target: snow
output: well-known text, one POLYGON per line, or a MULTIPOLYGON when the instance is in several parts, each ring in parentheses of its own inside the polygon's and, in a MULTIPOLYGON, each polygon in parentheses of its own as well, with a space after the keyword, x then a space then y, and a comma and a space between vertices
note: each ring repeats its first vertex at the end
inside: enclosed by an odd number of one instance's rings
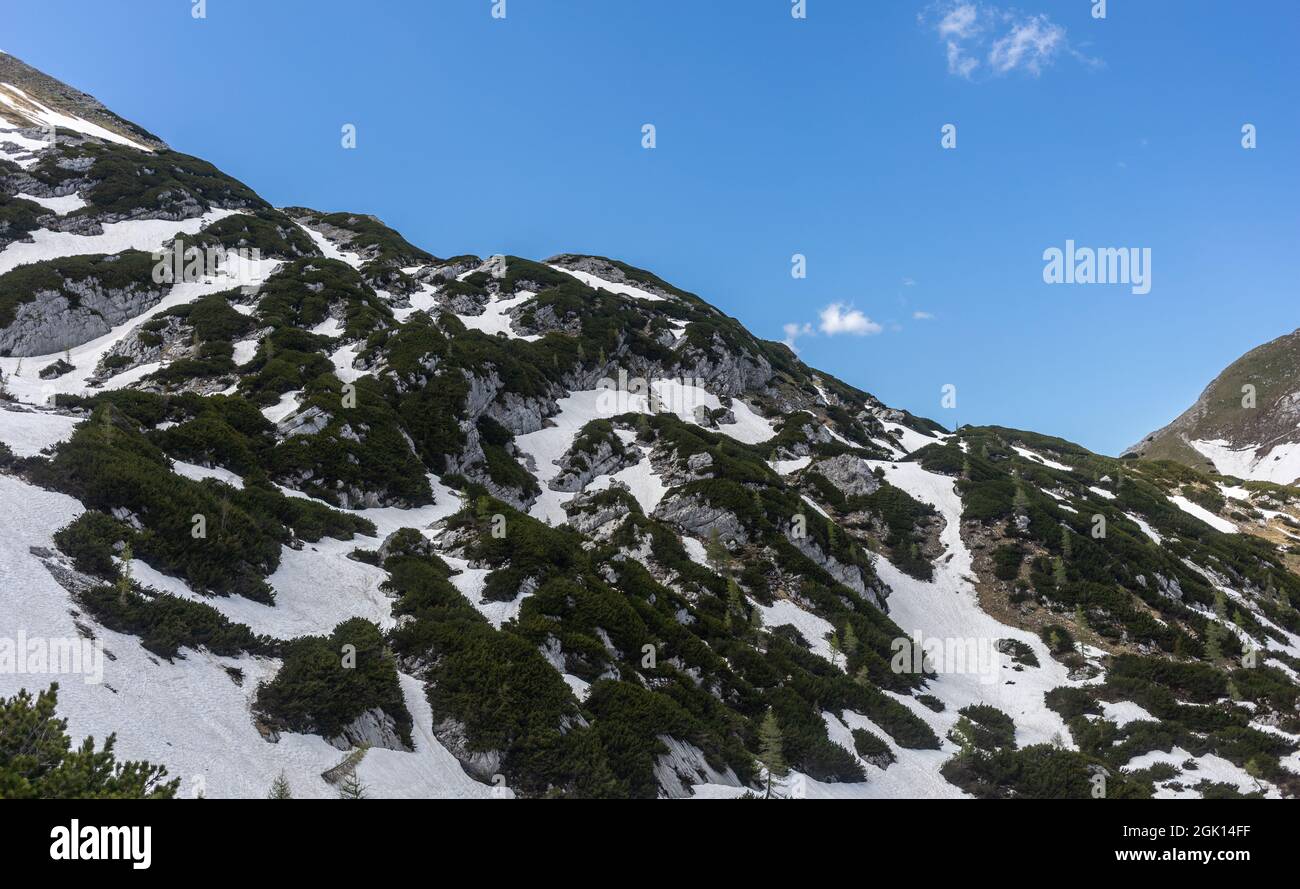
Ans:
POLYGON ((441 744, 432 733, 433 715, 422 683, 410 675, 399 673, 399 679, 406 705, 414 720, 412 735, 414 754, 372 747, 355 770, 369 797, 389 799, 453 798, 457 799, 512 798, 514 794, 505 788, 492 788, 469 777, 455 758, 441 744))
POLYGON ((206 467, 178 460, 173 460, 173 472, 184 477, 198 481, 211 478, 238 489, 243 489, 243 479, 235 473, 220 467, 206 467))
MULTIPOLYGON (((542 490, 529 512, 532 517, 558 525, 568 520, 563 505, 574 497, 573 493, 552 490, 548 485, 560 471, 554 462, 570 448, 578 432, 591 420, 610 417, 629 411, 649 412, 645 396, 606 389, 575 391, 557 400, 559 412, 548 419, 553 425, 515 437, 515 444, 535 461, 535 475, 542 490)), ((643 460, 610 476, 601 476, 588 484, 588 490, 602 490, 615 481, 626 483, 644 511, 652 512, 668 490, 650 464, 647 453, 643 451, 643 460)), ((669 399, 684 397, 672 389, 673 380, 653 383, 655 391, 664 393, 662 402, 665 407, 680 403, 669 399)), ((755 427, 751 419, 747 424, 721 427, 728 435, 735 428, 751 432, 755 427)))
POLYGON ((27 200, 38 204, 61 216, 84 208, 88 204, 77 194, 55 197, 40 197, 28 194, 20 193, 15 196, 20 199, 27 200))
POLYGON ((1266 481, 1281 484, 1289 484, 1300 478, 1300 442, 1285 442, 1268 447, 1264 445, 1248 445, 1243 448, 1234 448, 1227 441, 1219 439, 1206 441, 1188 441, 1192 447, 1211 461, 1220 474, 1248 480, 1266 481))
POLYGON ((1064 471, 1072 471, 1072 467, 1070 467, 1050 459, 1030 450, 1016 445, 1011 445, 1012 449, 1025 458, 1052 468, 1064 471))
MULTIPOLYGON (((224 657, 187 649, 172 663, 145 651, 138 639, 94 626, 95 637, 104 645, 103 682, 96 684, 71 675, 0 673, 0 697, 12 696, 21 688, 42 689, 54 680, 60 683, 58 711, 75 743, 92 734, 100 743, 109 730, 117 733, 119 760, 145 759, 168 767, 169 777, 181 779, 180 796, 190 797, 200 790, 206 798, 264 797, 275 778, 283 771, 296 798, 332 798, 338 793, 319 776, 346 756, 317 736, 284 733, 274 745, 261 738, 250 716, 250 704, 258 685, 279 670, 278 660, 248 656, 224 657), (230 669, 243 671, 242 685, 233 680, 230 669)), ((78 640, 76 605, 28 549, 33 546, 52 548, 51 535, 83 511, 74 499, 24 484, 10 476, 0 476, 0 589, 0 626, 5 634, 22 630, 30 638, 78 640)), ((419 682, 403 676, 403 693, 416 721, 414 753, 372 749, 357 771, 373 797, 488 796, 492 789, 471 780, 431 734, 431 716, 419 682)), ((207 599, 215 608, 245 600, 207 599)), ((311 591, 316 599, 329 588, 311 591)))
POLYGON ((1186 499, 1180 495, 1174 495, 1167 498, 1185 512, 1191 515, 1223 533, 1238 533, 1237 525, 1211 512, 1207 509, 1186 499))
POLYGON ((37 455, 45 448, 69 439, 79 419, 62 415, 44 412, 7 410, 0 408, 0 442, 6 445, 19 457, 28 457, 37 455))
POLYGON ((1139 705, 1130 701, 1120 701, 1112 703, 1103 701, 1099 702, 1104 714, 1104 718, 1114 722, 1121 727, 1135 721, 1160 721, 1139 705))
POLYGON ((1111 500, 1116 499, 1116 495, 1108 490, 1095 486, 1089 486, 1088 490, 1104 499, 1111 500))
POLYGON ((575 697, 580 701, 585 701, 590 692, 590 683, 572 674, 566 673, 561 673, 562 677, 572 690, 575 697))
MULTIPOLYGON (((1200 795, 1189 787, 1204 781, 1229 783, 1242 792, 1253 792, 1259 789, 1253 779, 1241 768, 1213 753, 1195 757, 1181 747, 1174 746, 1169 752, 1155 750, 1133 758, 1124 766, 1124 770, 1129 772, 1141 770, 1158 763, 1167 763, 1176 767, 1181 773, 1173 781, 1184 785, 1184 790, 1178 792, 1164 786, 1157 786, 1156 798, 1196 798, 1200 795), (1195 761, 1196 770, 1183 770, 1183 764, 1189 760, 1195 761)), ((1270 791, 1267 796, 1277 796, 1276 791, 1270 791)))
POLYGON ((258 340, 254 339, 245 339, 237 342, 233 344, 233 350, 232 359, 236 365, 242 365, 252 360, 255 356, 260 344, 258 340))
POLYGON ((865 716, 852 711, 845 711, 842 720, 827 711, 822 714, 830 740, 840 745, 856 757, 868 775, 865 783, 827 785, 805 777, 804 784, 808 798, 825 798, 844 795, 844 791, 852 789, 852 798, 881 799, 924 798, 931 799, 967 797, 965 793, 945 780, 940 773, 940 768, 953 754, 956 747, 944 739, 942 750, 918 750, 899 747, 889 734, 865 716), (897 760, 883 770, 857 757, 851 733, 852 729, 865 729, 884 741, 897 760))
POLYGON ((1043 706, 1044 694, 1055 687, 1081 685, 1066 678, 1069 670, 1052 658, 1041 640, 1035 634, 1002 624, 981 609, 972 582, 972 556, 960 536, 961 503, 952 478, 926 471, 917 464, 867 461, 885 472, 887 481, 938 510, 946 522, 940 540, 951 557, 936 559, 933 581, 921 581, 904 574, 883 557, 876 557, 876 571, 892 591, 887 601, 890 616, 911 640, 919 637, 926 650, 932 644, 976 651, 975 669, 954 669, 959 663, 937 664, 938 676, 925 690, 946 703, 944 713, 933 713, 910 697, 897 698, 929 723, 942 738, 953 725, 960 707, 981 702, 1000 708, 1014 719, 1018 744, 1053 743, 1054 739, 1069 744, 1070 733, 1059 715, 1043 706), (993 645, 1003 638, 1018 640, 1032 649, 1041 665, 1018 670, 1010 657, 998 657, 993 645))
POLYGON ((329 357, 334 367, 334 371, 339 380, 345 383, 353 382, 363 375, 363 371, 356 369, 353 365, 364 344, 345 344, 334 351, 329 357))
POLYGON ((340 335, 343 331, 343 326, 337 318, 330 317, 311 328, 310 332, 314 334, 332 338, 340 335))
POLYGON ((882 425, 885 429, 898 435, 898 439, 904 452, 911 453, 927 445, 936 443, 940 440, 930 436, 916 431, 900 424, 892 422, 883 422, 882 425))
POLYGON ((435 288, 427 283, 420 283, 421 290, 409 296, 410 307, 393 307, 394 317, 400 322, 405 322, 412 315, 419 311, 423 311, 432 314, 438 305, 435 288))
MULTIPOLYGON (((280 263, 274 260, 260 260, 228 266, 219 275, 196 282, 184 282, 173 285, 167 296, 151 309, 117 326, 101 337, 66 350, 66 356, 76 369, 53 380, 41 380, 36 373, 39 369, 65 356, 65 352, 22 358, 0 357, 0 371, 5 375, 7 388, 19 401, 28 404, 46 405, 55 394, 84 395, 92 391, 88 384, 100 360, 119 342, 140 324, 177 306, 192 302, 203 296, 228 290, 244 281, 261 280, 272 273, 280 263)), ((115 389, 135 382, 160 368, 158 363, 152 363, 112 376, 102 389, 115 389)))
POLYGON ((689 558, 698 564, 705 567, 711 567, 707 557, 705 545, 697 539, 692 537, 682 536, 682 542, 683 546, 689 558))
POLYGON ((643 511, 648 515, 656 509, 666 494, 668 489, 659 475, 655 473, 649 459, 649 449, 641 448, 642 458, 638 463, 611 475, 601 476, 591 482, 587 487, 588 491, 603 490, 616 481, 627 485, 632 495, 643 511))
POLYGON ((152 149, 116 133, 78 117, 67 115, 49 108, 12 84, 0 82, 0 102, 7 106, 17 114, 41 126, 50 126, 73 131, 147 152, 152 152, 152 149))
POLYGON ((1163 543, 1163 537, 1147 522, 1143 518, 1132 513, 1124 513, 1128 518, 1138 525, 1141 530, 1151 539, 1158 544, 1163 543))
POLYGON ((801 497, 804 503, 809 506, 815 511, 822 516, 829 519, 830 518, 829 514, 805 494, 801 494, 801 497))
POLYGON ((558 474, 559 468, 553 463, 568 450, 577 434, 586 423, 605 415, 597 406, 603 390, 577 391, 566 397, 558 399, 559 413, 550 418, 551 426, 515 437, 515 444, 521 451, 533 457, 536 467, 534 472, 542 492, 528 513, 533 517, 558 526, 568 520, 562 506, 575 494, 550 490, 548 483, 558 474))
POLYGON ((282 394, 277 404, 262 408, 261 412, 271 422, 277 424, 295 412, 299 405, 299 398, 302 394, 302 390, 296 390, 282 394))
POLYGON ((778 475, 787 475, 807 467, 812 461, 812 457, 800 457, 792 460, 780 460, 770 461, 769 464, 778 475))
POLYGON ((576 278, 588 286, 599 289, 603 289, 612 293, 648 301, 663 301, 662 297, 631 285, 611 282, 592 274, 586 272, 567 269, 557 265, 551 265, 553 269, 576 278))
POLYGON ((526 291, 520 291, 514 295, 507 297, 496 296, 485 308, 484 312, 478 315, 456 315, 468 328, 478 330, 489 335, 505 334, 513 338, 531 342, 540 339, 540 335, 524 335, 513 333, 512 320, 508 313, 522 305, 536 294, 526 291))
POLYGON ((232 210, 212 210, 200 217, 181 221, 161 220, 132 220, 102 225, 103 233, 98 235, 84 235, 40 229, 30 232, 31 242, 18 241, 10 244, 0 253, 0 275, 22 265, 69 256, 96 254, 114 254, 127 250, 154 252, 161 251, 162 245, 179 234, 190 235, 196 234, 208 225, 239 212, 232 210))
POLYGON ((829 662, 833 662, 833 653, 827 638, 836 629, 830 622, 800 607, 788 599, 776 599, 770 607, 754 601, 753 606, 761 612, 764 628, 770 629, 784 625, 792 625, 809 645, 813 653, 822 657, 829 662))
POLYGON ((341 261, 357 269, 365 263, 358 253, 343 250, 319 232, 299 222, 300 227, 311 239, 326 258, 341 261))
POLYGON ((510 601, 487 601, 482 598, 487 575, 494 569, 488 568, 470 568, 467 560, 443 554, 442 557, 446 564, 459 572, 451 577, 450 581, 474 607, 485 618, 497 629, 517 617, 528 595, 517 595, 510 601))

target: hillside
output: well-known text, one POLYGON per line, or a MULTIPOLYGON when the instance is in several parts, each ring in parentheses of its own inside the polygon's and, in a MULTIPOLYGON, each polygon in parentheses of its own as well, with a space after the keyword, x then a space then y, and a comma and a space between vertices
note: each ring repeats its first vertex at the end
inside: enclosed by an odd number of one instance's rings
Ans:
POLYGON ((1173 422, 1150 435, 1128 450, 1133 455, 1149 459, 1172 459, 1199 468, 1241 478, 1289 485, 1300 479, 1300 365, 1300 331, 1295 331, 1251 350, 1230 365, 1208 385, 1194 404, 1173 422))
MULTIPOLYGON (((52 145, 26 117, 0 126, 0 626, 42 643, 89 640, 102 651, 102 676, 37 667, 0 671, 0 705, 58 682, 57 710, 72 737, 116 735, 117 756, 165 766, 179 796, 264 797, 281 776, 296 796, 730 798, 750 795, 819 798, 1295 796, 1300 789, 1300 584, 1291 554, 1300 540, 1300 488, 1207 474, 1171 461, 1108 459, 1051 436, 997 427, 946 429, 816 370, 684 288, 614 259, 571 252, 546 258, 438 256, 367 214, 271 206, 249 186, 115 118, 115 140, 81 124, 113 123, 80 99, 52 145)), ((46 100, 82 94, 25 74, 46 100)))

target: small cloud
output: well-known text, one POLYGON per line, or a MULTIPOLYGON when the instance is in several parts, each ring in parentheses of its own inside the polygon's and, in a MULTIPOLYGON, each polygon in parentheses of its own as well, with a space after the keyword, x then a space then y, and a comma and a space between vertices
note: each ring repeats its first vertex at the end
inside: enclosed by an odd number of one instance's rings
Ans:
POLYGON ((1042 14, 1033 15, 972 0, 938 0, 917 18, 924 27, 932 28, 944 45, 949 73, 970 80, 979 72, 986 70, 993 76, 1002 76, 1021 71, 1036 77, 1063 53, 1090 67, 1104 67, 1104 61, 1085 54, 1070 44, 1065 28, 1042 14))
POLYGON ((913 312, 912 317, 915 320, 932 320, 935 316, 931 313, 926 311, 918 310, 913 312))
POLYGON ((829 337, 844 333, 860 336, 879 334, 883 328, 860 311, 846 306, 842 303, 834 303, 821 310, 819 329, 829 337))
POLYGON ((916 282, 913 278, 905 277, 902 281, 903 286, 910 287, 916 286, 916 282))
POLYGON ((989 52, 988 61, 994 71, 1003 74, 1022 68, 1035 76, 1041 73, 1042 67, 1051 63, 1053 58, 1066 42, 1065 29, 1049 21, 1046 16, 1038 15, 1014 24, 1008 33, 994 42, 989 52))
POLYGON ((810 336, 815 334, 811 324, 807 323, 800 324, 796 323, 788 323, 782 326, 785 336, 783 343, 794 352, 798 354, 799 350, 796 346, 796 339, 802 336, 810 336))

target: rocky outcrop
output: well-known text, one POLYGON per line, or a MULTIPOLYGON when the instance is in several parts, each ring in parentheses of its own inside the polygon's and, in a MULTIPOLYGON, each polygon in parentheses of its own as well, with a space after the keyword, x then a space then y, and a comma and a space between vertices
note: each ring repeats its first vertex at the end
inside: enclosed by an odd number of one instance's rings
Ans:
POLYGON ((94 382, 101 383, 119 374, 148 363, 177 360, 191 356, 199 350, 192 340, 189 326, 179 317, 167 316, 150 323, 152 330, 145 330, 142 324, 120 340, 102 357, 93 377, 94 382))
POLYGON ((642 457, 638 449, 626 447, 617 439, 602 439, 596 442, 592 451, 577 451, 572 448, 555 461, 560 470, 548 485, 553 491, 576 492, 584 490, 593 479, 603 475, 610 475, 641 462, 642 457))
POLYGON ((341 750, 349 750, 359 747, 376 747, 411 753, 413 749, 404 742, 394 719, 382 709, 373 708, 363 713, 342 729, 339 735, 326 739, 327 743, 341 750))
POLYGON ((824 552, 817 543, 806 535, 798 535, 787 530, 786 537, 801 553, 819 566, 838 582, 867 598, 883 610, 887 610, 884 603, 889 591, 873 578, 873 582, 868 586, 862 569, 855 565, 841 563, 832 555, 824 552))
POLYGON ((20 303, 16 308, 14 321, 0 331, 0 355, 23 357, 53 354, 93 340, 157 305, 167 292, 167 286, 154 284, 147 279, 119 287, 106 287, 94 276, 77 281, 65 281, 62 290, 43 289, 34 293, 31 301, 20 303))
POLYGON ((721 542, 743 544, 749 541, 746 529, 736 516, 725 510, 711 505, 694 495, 672 494, 665 498, 654 511, 654 517, 677 525, 694 536, 708 540, 715 529, 721 542))
POLYGON ((468 774, 477 779, 486 782, 492 782, 495 776, 500 774, 503 757, 502 751, 470 751, 465 725, 451 718, 447 718, 434 725, 433 730, 435 736, 445 749, 457 759, 468 774))
MULTIPOLYGON (((627 497, 611 496, 606 490, 584 494, 580 494, 564 504, 568 524, 580 533, 599 539, 606 539, 621 525, 623 520, 632 512, 628 500, 630 492, 627 497)), ((629 492, 628 487, 618 482, 611 482, 611 489, 629 492)))
POLYGON ((848 497, 867 496, 876 492, 880 487, 880 483, 865 460, 849 454, 845 454, 813 463, 809 471, 820 473, 837 488, 848 497))
POLYGON ((656 758, 654 768, 655 779, 663 796, 674 799, 686 799, 694 795, 691 786, 695 784, 713 784, 739 787, 743 785, 730 766, 719 772, 710 765, 702 750, 694 745, 662 733, 656 738, 667 750, 656 758))
POLYGON ((713 457, 709 452, 699 452, 684 460, 680 458, 676 450, 665 454, 662 448, 658 448, 651 453, 651 463, 656 473, 661 476, 664 485, 670 488, 680 486, 690 482, 714 477, 713 468, 714 464, 713 457))

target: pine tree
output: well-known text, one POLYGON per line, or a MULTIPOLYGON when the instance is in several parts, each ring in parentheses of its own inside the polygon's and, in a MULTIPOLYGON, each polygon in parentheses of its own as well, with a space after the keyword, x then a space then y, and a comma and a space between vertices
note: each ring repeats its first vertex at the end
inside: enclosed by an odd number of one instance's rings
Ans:
POLYGON ((749 622, 749 626, 753 636, 753 641, 756 646, 759 642, 763 625, 761 612, 756 606, 750 609, 749 622))
POLYGON ((1212 662, 1221 660, 1223 656, 1220 640, 1221 628, 1218 623, 1212 621, 1207 624, 1205 635, 1205 648, 1206 658, 1212 662))
POLYGON ((725 572, 730 556, 726 548, 722 543, 717 528, 713 526, 710 530, 708 540, 705 545, 706 559, 714 570, 720 574, 725 572))
POLYGON ((784 757, 784 746, 782 732, 773 710, 769 707, 759 728, 759 750, 758 759, 767 769, 767 782, 765 798, 771 798, 773 778, 781 779, 790 772, 784 757))
POLYGON ((357 775, 354 768, 347 773, 339 787, 339 799, 366 799, 366 788, 357 775))
POLYGON ((728 632, 733 632, 741 622, 745 620, 745 604, 743 595, 739 585, 734 578, 730 577, 727 580, 727 602, 725 624, 728 632))
POLYGON ((272 785, 267 799, 292 799, 290 786, 284 773, 285 772, 281 772, 272 785))
POLYGON ((1261 786, 1260 781, 1264 776, 1264 770, 1259 758, 1252 758, 1246 762, 1244 768, 1245 772, 1253 779, 1257 790, 1262 791, 1263 787, 1261 786))
POLYGON ((1214 597, 1214 610, 1217 617, 1223 621, 1227 621, 1227 599, 1222 589, 1216 589, 1214 597))
POLYGON ((132 573, 133 549, 131 544, 128 540, 124 545, 120 558, 119 571, 119 576, 115 584, 118 593, 120 606, 125 610, 128 600, 128 595, 132 592, 133 582, 132 573))
POLYGON ((7 799, 167 799, 175 797, 180 779, 168 781, 165 767, 142 761, 119 761, 115 754, 116 736, 111 734, 104 740, 102 749, 96 750, 93 738, 86 738, 75 746, 67 733, 67 720, 57 716, 57 682, 34 696, 22 689, 12 698, 0 697, 0 796, 7 799))
POLYGON ((1028 497, 1020 480, 1015 481, 1015 489, 1013 497, 1013 507, 1018 510, 1023 510, 1027 508, 1029 504, 1028 497))
POLYGON ((843 635, 843 648, 846 656, 846 660, 856 654, 859 647, 859 640, 851 622, 847 623, 843 635))
POLYGON ((833 630, 828 637, 828 642, 832 655, 831 659, 832 665, 837 666, 842 649, 842 645, 838 630, 833 630))
POLYGON ((976 749, 974 740, 976 735, 974 724, 968 717, 963 715, 949 732, 948 738, 959 746, 962 755, 971 755, 976 749))
POLYGON ((1067 583, 1068 579, 1063 559, 1056 556, 1053 560, 1053 577, 1055 585, 1059 589, 1064 587, 1067 583))

